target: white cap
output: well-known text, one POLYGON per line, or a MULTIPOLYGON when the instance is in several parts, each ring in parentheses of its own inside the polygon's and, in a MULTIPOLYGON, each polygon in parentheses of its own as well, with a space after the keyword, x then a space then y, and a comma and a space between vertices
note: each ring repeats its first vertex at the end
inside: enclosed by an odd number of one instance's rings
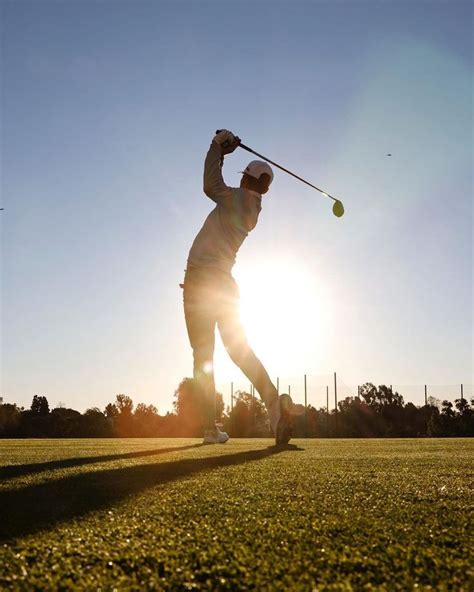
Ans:
POLYGON ((257 179, 259 179, 262 174, 266 174, 270 176, 270 180, 269 185, 273 180, 273 172, 270 166, 264 161, 255 160, 250 162, 247 166, 244 171, 239 171, 243 174, 248 175, 257 179))

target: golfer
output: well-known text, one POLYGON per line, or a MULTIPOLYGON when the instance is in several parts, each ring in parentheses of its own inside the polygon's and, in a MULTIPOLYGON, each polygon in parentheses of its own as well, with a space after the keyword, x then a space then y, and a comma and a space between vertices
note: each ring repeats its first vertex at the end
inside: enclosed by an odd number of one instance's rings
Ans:
POLYGON ((268 190, 273 178, 272 168, 264 161, 251 161, 244 171, 239 188, 228 187, 223 179, 221 170, 225 155, 232 153, 239 145, 240 139, 227 130, 221 130, 213 139, 205 160, 204 171, 204 193, 217 204, 205 220, 190 249, 184 281, 184 308, 186 324, 194 361, 193 375, 202 399, 204 422, 204 443, 225 443, 229 436, 215 425, 215 387, 213 369, 216 324, 224 345, 231 358, 251 382, 261 397, 268 411, 271 427, 278 444, 286 444, 291 436, 291 421, 287 406, 279 396, 267 372, 248 344, 240 319, 238 287, 231 273, 239 249, 251 230, 255 229, 262 206, 262 197, 268 190))

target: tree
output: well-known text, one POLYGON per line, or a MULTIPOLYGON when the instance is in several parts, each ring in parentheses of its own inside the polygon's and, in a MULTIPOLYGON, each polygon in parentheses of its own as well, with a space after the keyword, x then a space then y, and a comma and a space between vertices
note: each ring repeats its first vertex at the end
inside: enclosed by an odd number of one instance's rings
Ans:
POLYGON ((439 410, 437 407, 433 407, 434 411, 430 416, 428 422, 426 432, 427 436, 432 437, 439 437, 444 435, 443 432, 444 427, 443 424, 443 419, 439 412, 439 410))
POLYGON ((470 406, 468 402, 465 398, 459 398, 454 401, 455 407, 459 413, 459 414, 463 415, 467 415, 471 412, 470 406))
POLYGON ((20 423, 21 417, 20 409, 14 404, 0 404, 0 437, 14 437, 20 423))
POLYGON ((301 404, 295 404, 293 407, 293 438, 302 438, 307 437, 307 433, 309 436, 309 422, 310 414, 309 410, 305 409, 305 406, 301 404))
POLYGON ((51 411, 50 418, 50 437, 64 437, 66 438, 79 437, 83 436, 81 421, 81 415, 77 410, 60 407, 62 408, 56 408, 51 411))
POLYGON ((133 408, 133 402, 131 398, 124 394, 117 394, 115 405, 118 411, 117 415, 114 419, 114 424, 118 437, 132 437, 134 430, 134 419, 132 414, 133 408))
POLYGON ((135 411, 135 415, 137 416, 156 415, 158 414, 158 410, 153 404, 147 405, 143 403, 139 403, 136 408, 135 411))
POLYGON ((49 414, 49 404, 46 397, 42 396, 35 395, 32 401, 31 408, 30 408, 33 414, 41 416, 45 416, 49 414))
POLYGON ((456 426, 455 431, 457 436, 465 436, 472 437, 474 434, 474 411, 465 398, 460 398, 455 400, 455 407, 458 412, 455 422, 456 426))
POLYGON ((370 383, 366 383, 361 386, 360 391, 360 396, 363 398, 367 405, 371 406, 375 406, 377 389, 374 384, 370 383))
MULTIPOLYGON (((377 399, 376 390, 367 389, 370 394, 371 406, 357 397, 347 397, 338 403, 338 436, 347 437, 370 437, 379 432, 380 428, 379 424, 380 422, 377 413, 377 399)), ((333 415, 331 423, 335 423, 333 415)))
POLYGON ((124 394, 117 394, 115 405, 120 415, 121 414, 131 414, 133 410, 133 403, 132 399, 128 396, 124 394))
POLYGON ((427 402, 428 406, 436 407, 439 411, 441 408, 441 400, 433 396, 429 395, 427 398, 427 402))
POLYGON ((119 412, 115 404, 111 403, 110 403, 106 405, 104 413, 107 419, 113 420, 118 414, 119 412))
POLYGON ((112 435, 112 427, 105 414, 101 412, 101 410, 97 408, 91 408, 86 410, 82 417, 82 435, 85 437, 108 437, 112 435))
POLYGON ((450 401, 446 400, 442 400, 442 415, 446 416, 446 417, 450 418, 454 417, 454 414, 453 405, 450 401))
POLYGON ((235 395, 235 401, 233 409, 226 419, 224 425, 226 430, 228 430, 231 436, 238 437, 269 437, 270 433, 268 423, 268 417, 265 406, 261 400, 244 391, 238 391, 235 395))
POLYGON ((160 417, 159 417, 157 408, 153 405, 146 405, 143 403, 139 403, 136 408, 134 414, 134 419, 136 434, 137 437, 156 437, 159 431, 160 417))

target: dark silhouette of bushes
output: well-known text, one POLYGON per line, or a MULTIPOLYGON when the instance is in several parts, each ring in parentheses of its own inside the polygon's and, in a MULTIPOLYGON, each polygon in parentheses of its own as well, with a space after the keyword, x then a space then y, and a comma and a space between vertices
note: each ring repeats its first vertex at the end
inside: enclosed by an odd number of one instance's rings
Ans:
MULTIPOLYGON (((30 408, 26 410, 14 404, 0 404, 0 438, 163 437, 200 437, 202 433, 202 408, 200 394, 192 378, 184 378, 176 389, 173 407, 175 412, 160 416, 156 407, 140 403, 135 407, 131 398, 124 394, 117 395, 114 403, 109 403, 102 412, 99 408, 91 408, 82 413, 70 408, 58 407, 50 410, 46 397, 35 395, 30 408)), ((317 409, 311 406, 295 405, 294 426, 294 437, 470 437, 474 436, 474 400, 457 399, 453 402, 429 400, 429 404, 420 407, 404 402, 403 396, 384 385, 377 387, 371 383, 366 383, 361 388, 358 396, 349 396, 338 403, 337 413, 334 409, 329 414, 325 408, 317 409)), ((232 409, 224 409, 223 397, 219 392, 216 397, 216 418, 232 437, 271 437, 267 414, 261 399, 243 391, 237 391, 232 409)))

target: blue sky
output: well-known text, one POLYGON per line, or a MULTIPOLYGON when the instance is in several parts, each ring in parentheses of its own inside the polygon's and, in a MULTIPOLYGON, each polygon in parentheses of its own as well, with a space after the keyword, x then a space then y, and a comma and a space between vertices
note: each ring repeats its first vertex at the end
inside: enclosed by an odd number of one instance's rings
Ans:
MULTIPOLYGON (((248 307, 273 314, 254 336, 257 352, 273 375, 290 384, 306 372, 315 384, 325 384, 334 370, 348 386, 367 381, 404 385, 472 383, 472 4, 466 2, 2 2, 2 185, 1 189, 2 341, 1 393, 6 401, 29 405, 34 394, 46 395, 52 405, 62 402, 79 409, 107 404, 120 392, 169 410, 175 387, 192 369, 179 288, 189 248, 212 204, 202 193, 202 164, 215 128, 233 129, 245 143, 342 199, 347 214, 339 220, 331 215, 331 203, 292 178, 278 172, 256 229, 241 249, 235 271, 248 307)), ((226 394, 230 380, 243 388, 247 384, 239 372, 219 352, 215 378, 226 394)), ((225 179, 234 186, 249 156, 240 149, 225 160, 225 179)))

